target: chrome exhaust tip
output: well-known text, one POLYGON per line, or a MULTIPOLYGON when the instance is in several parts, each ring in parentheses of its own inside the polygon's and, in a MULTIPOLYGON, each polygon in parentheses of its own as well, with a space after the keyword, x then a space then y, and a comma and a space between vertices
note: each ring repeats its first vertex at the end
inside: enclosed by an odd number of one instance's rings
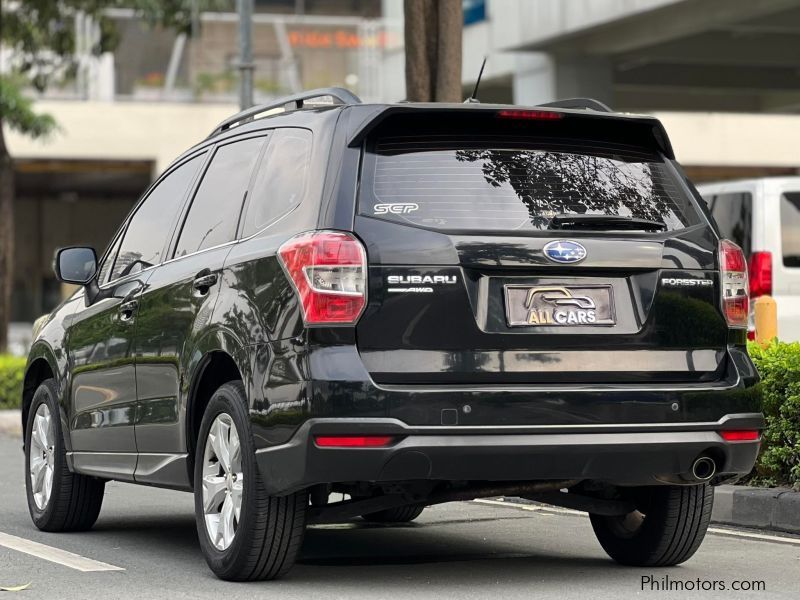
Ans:
POLYGON ((695 480, 704 482, 709 480, 716 474, 716 465, 713 459, 707 456, 701 456, 696 459, 692 465, 691 472, 692 478, 695 480))

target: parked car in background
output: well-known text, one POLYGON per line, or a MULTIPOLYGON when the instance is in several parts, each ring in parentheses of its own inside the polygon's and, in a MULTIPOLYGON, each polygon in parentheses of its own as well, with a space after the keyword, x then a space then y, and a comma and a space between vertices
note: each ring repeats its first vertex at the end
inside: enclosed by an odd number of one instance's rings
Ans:
MULTIPOLYGON (((732 240, 742 248, 748 258, 748 264, 751 298, 770 294, 777 301, 778 317, 778 332, 780 339, 787 341, 800 340, 800 177, 772 177, 701 185, 697 188, 705 200, 724 237, 732 240)), ((752 317, 749 336, 753 335, 752 317)))

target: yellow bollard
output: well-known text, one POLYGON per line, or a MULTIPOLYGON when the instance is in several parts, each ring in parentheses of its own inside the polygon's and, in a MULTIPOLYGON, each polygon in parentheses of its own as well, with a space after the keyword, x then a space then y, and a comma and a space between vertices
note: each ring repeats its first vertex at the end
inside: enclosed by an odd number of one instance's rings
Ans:
POLYGON ((777 338, 778 333, 777 328, 777 304, 773 297, 764 295, 757 298, 754 303, 755 323, 755 339, 762 347, 766 347, 773 339, 777 338))

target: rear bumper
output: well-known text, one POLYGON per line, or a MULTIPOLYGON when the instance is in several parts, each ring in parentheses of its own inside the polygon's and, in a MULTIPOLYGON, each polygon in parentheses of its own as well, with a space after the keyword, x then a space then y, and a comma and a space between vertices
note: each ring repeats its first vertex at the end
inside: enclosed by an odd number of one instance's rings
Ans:
POLYGON ((258 450, 256 456, 265 485, 271 494, 283 494, 321 483, 406 481, 415 480, 530 481, 552 479, 600 480, 619 485, 651 485, 668 482, 689 471, 692 463, 702 453, 710 454, 715 460, 720 478, 747 474, 754 465, 760 442, 725 442, 717 432, 728 429, 764 429, 764 420, 760 413, 726 415, 717 422, 671 424, 502 427, 414 427, 392 418, 314 419, 305 422, 287 443, 258 450), (320 448, 313 442, 317 435, 391 435, 397 438, 391 446, 378 448, 320 448))

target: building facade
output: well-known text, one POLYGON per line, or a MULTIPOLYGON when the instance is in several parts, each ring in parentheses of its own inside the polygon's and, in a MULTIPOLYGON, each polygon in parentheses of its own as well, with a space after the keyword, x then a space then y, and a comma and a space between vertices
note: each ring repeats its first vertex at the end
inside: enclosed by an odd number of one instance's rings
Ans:
MULTIPOLYGON (((489 57, 478 95, 482 101, 535 104, 559 98, 588 96, 602 100, 618 110, 653 113, 664 121, 679 158, 696 181, 800 173, 800 0, 466 0, 462 73, 465 95, 471 90, 484 56, 489 57)), ((143 190, 178 154, 207 135, 219 121, 235 112, 238 80, 237 18, 233 11, 197 14, 191 37, 151 28, 128 10, 110 11, 121 35, 117 52, 99 57, 81 54, 96 33, 93 23, 76 18, 80 67, 76 76, 39 99, 38 108, 55 116, 60 128, 49 140, 33 141, 7 131, 7 139, 17 167, 17 261, 14 294, 14 320, 26 324, 53 307, 64 292, 52 276, 51 261, 55 247, 89 242, 101 251, 143 190)), ((394 101, 404 99, 403 0, 258 0, 253 25, 256 101, 265 101, 306 88, 336 85, 350 88, 366 101, 394 101)))

